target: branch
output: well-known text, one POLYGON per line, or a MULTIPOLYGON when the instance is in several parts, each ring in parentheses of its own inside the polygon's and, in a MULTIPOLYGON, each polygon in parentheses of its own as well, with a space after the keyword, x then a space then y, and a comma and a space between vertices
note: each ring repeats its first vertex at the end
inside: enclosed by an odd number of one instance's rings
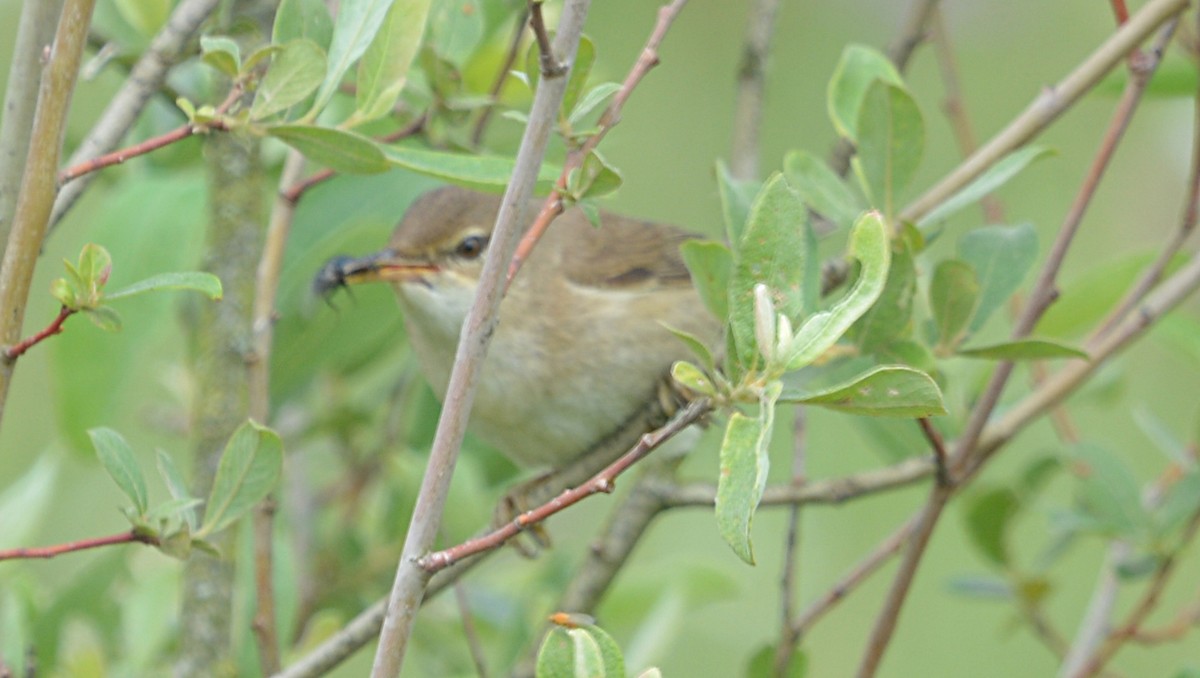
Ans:
POLYGON ((1045 89, 1016 119, 925 193, 901 212, 900 220, 917 221, 932 209, 972 181, 1004 156, 1031 141, 1101 80, 1118 63, 1156 29, 1188 6, 1188 0, 1151 0, 1135 15, 1060 82, 1045 89))
POLYGON ((611 493, 615 488, 615 479, 663 443, 687 427, 711 413, 712 403, 702 398, 691 402, 664 426, 641 437, 635 446, 587 482, 574 488, 565 491, 547 503, 519 515, 512 521, 486 535, 428 555, 419 559, 418 565, 431 575, 465 558, 498 548, 521 532, 536 524, 592 495, 600 493, 611 493))
POLYGON ((7 242, 16 197, 19 192, 27 155, 45 49, 52 41, 64 0, 43 0, 22 3, 11 59, 0 124, 0 248, 7 242))
POLYGON ((764 99, 765 72, 770 51, 770 44, 780 0, 755 0, 750 5, 741 62, 737 79, 737 94, 732 125, 733 137, 730 159, 730 169, 733 176, 743 180, 750 180, 757 176, 759 170, 760 138, 764 99))
MULTIPOLYGON (((780 586, 781 605, 780 614, 780 638, 774 654, 773 669, 775 676, 786 676, 801 637, 794 627, 795 614, 794 607, 799 587, 797 571, 798 567, 801 518, 801 505, 796 505, 790 508, 780 586)), ((793 425, 792 456, 792 487, 801 487, 806 483, 807 449, 807 420, 806 409, 802 406, 796 409, 793 425)))
MULTIPOLYGON (((11 229, 0 269, 0 345, 12 345, 19 339, 35 265, 43 244, 54 201, 56 186, 55 178, 69 103, 73 92, 95 0, 67 0, 57 27, 57 33, 41 83, 33 126, 31 130, 22 186, 16 202, 11 229)), ((8 361, 0 361, 0 418, 2 418, 14 364, 8 361)))
MULTIPOLYGON (((567 83, 566 77, 540 78, 523 140, 519 149, 513 174, 500 209, 474 301, 464 323, 439 422, 392 589, 372 671, 373 678, 391 678, 399 673, 416 613, 431 575, 415 562, 430 549, 438 533, 450 482, 478 382, 479 373, 496 321, 502 295, 504 274, 520 233, 518 206, 524 205, 529 198, 567 83)), ((569 0, 564 7, 556 38, 555 51, 572 64, 574 59, 590 0, 569 0)))
MULTIPOLYGON (((155 36, 86 138, 81 142, 68 163, 73 166, 111 151, 116 148, 132 126, 148 101, 163 83, 170 67, 179 60, 188 42, 201 24, 211 15, 220 0, 180 0, 160 32, 155 36)), ((90 184, 91 176, 85 174, 82 180, 73 182, 59 193, 55 201, 51 219, 51 224, 57 224, 90 184)))
POLYGON ((49 559, 60 555, 118 544, 139 543, 158 547, 160 541, 154 536, 139 533, 134 530, 130 531, 109 536, 81 540, 52 546, 42 547, 20 548, 0 550, 0 561, 19 559, 49 559))
POLYGON ((51 336, 61 333, 63 329, 63 324, 67 318, 73 315, 76 311, 63 306, 56 317, 45 328, 33 335, 3 350, 3 360, 7 363, 13 362, 30 348, 51 336))
POLYGON ((636 87, 649 71, 659 63, 657 50, 670 27, 688 0, 673 0, 670 4, 659 8, 657 22, 638 59, 610 104, 599 118, 596 133, 587 138, 581 146, 568 154, 559 178, 539 213, 521 240, 508 268, 507 281, 511 282, 536 244, 550 224, 564 209, 562 198, 570 173, 581 166, 584 160, 598 145, 612 128, 619 123, 623 106, 636 87))
POLYGON ((529 11, 527 6, 517 17, 515 28, 505 59, 498 71, 492 86, 489 91, 491 103, 483 108, 472 130, 471 141, 473 147, 478 148, 498 103, 501 92, 517 58, 524 37, 526 25, 529 19, 529 11))

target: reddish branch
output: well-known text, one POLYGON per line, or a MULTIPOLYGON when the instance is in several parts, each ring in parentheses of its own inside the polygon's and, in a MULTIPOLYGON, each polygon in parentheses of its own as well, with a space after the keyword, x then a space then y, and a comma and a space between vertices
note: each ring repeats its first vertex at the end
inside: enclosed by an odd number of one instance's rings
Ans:
POLYGON ((13 362, 30 348, 51 336, 62 332, 65 320, 77 311, 63 306, 56 317, 43 329, 35 334, 5 349, 3 353, 4 361, 13 362))
POLYGON ((129 159, 143 155, 199 133, 204 133, 210 130, 228 130, 225 122, 220 119, 238 99, 242 93, 241 85, 235 85, 222 103, 216 108, 214 120, 203 123, 189 122, 164 134, 146 140, 137 144, 90 159, 61 171, 58 176, 58 183, 60 187, 81 176, 114 165, 123 163, 129 159))
POLYGON ((484 536, 469 540, 451 548, 429 554, 421 558, 418 563, 428 574, 433 574, 465 558, 500 547, 507 541, 532 526, 594 494, 613 492, 616 478, 646 456, 664 442, 711 412, 712 404, 706 399, 698 399, 690 403, 665 425, 641 437, 635 446, 611 464, 584 483, 561 494, 543 505, 519 515, 512 521, 484 536))
POLYGON ((20 548, 5 550, 0 550, 0 561, 18 559, 46 559, 55 557, 59 555, 117 544, 140 543, 155 546, 159 544, 157 537, 132 531, 104 537, 94 538, 45 547, 20 548))
POLYGON ((675 19, 685 4, 687 0, 674 0, 671 4, 660 7, 655 27, 636 62, 610 104, 598 120, 596 133, 585 140, 580 146, 569 153, 559 178, 539 213, 517 247, 509 267, 507 282, 511 282, 538 241, 554 219, 564 211, 563 196, 570 173, 581 166, 585 158, 595 149, 610 130, 619 123, 624 105, 635 88, 650 70, 659 63, 658 48, 675 19))

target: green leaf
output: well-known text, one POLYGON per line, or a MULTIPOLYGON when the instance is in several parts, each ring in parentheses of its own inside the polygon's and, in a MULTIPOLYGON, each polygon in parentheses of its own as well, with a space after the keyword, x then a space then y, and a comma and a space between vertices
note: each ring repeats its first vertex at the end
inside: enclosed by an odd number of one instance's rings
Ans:
POLYGON ((706 240, 692 239, 681 244, 681 254, 691 276, 693 283, 706 306, 714 316, 722 321, 728 317, 728 288, 733 265, 733 256, 728 247, 719 242, 706 240))
POLYGON ((796 333, 793 354, 788 362, 788 370, 795 370, 811 364, 836 342, 874 304, 881 294, 888 276, 891 250, 884 221, 878 212, 868 212, 861 216, 851 231, 847 254, 860 262, 861 268, 858 279, 849 292, 830 309, 810 316, 796 333))
POLYGON ((976 548, 991 564, 1007 569, 1011 562, 1008 545, 1009 526, 1019 510, 1020 503, 1015 493, 1010 488, 996 487, 973 493, 969 496, 964 517, 968 535, 976 548))
POLYGON ((746 181, 735 179, 730 173, 727 166, 721 161, 716 162, 716 174, 719 196, 727 238, 730 243, 738 243, 750 213, 751 206, 756 196, 760 192, 762 184, 756 181, 746 181))
POLYGON ((848 331, 846 337, 864 354, 885 352, 897 342, 911 338, 913 305, 917 289, 917 279, 915 263, 907 239, 899 238, 891 241, 891 259, 886 282, 879 297, 866 313, 861 316, 848 331))
POLYGON ((324 109, 341 84, 343 78, 353 63, 359 59, 368 48, 382 25, 394 0, 341 0, 328 52, 328 69, 318 90, 314 104, 304 119, 311 121, 324 109))
POLYGON ((307 39, 298 39, 283 45, 274 57, 271 65, 259 87, 250 111, 250 119, 258 121, 285 110, 303 101, 320 85, 326 71, 325 54, 317 44, 307 39))
POLYGON ((941 393, 936 383, 927 373, 905 366, 877 366, 845 382, 816 392, 788 391, 782 394, 781 401, 815 405, 842 412, 859 415, 915 418, 947 414, 941 393))
POLYGON ((144 479, 135 459, 133 451, 126 442, 116 431, 106 428, 92 428, 88 432, 98 457, 105 469, 125 495, 132 501, 139 515, 145 514, 148 507, 148 495, 144 479))
POLYGON ((1085 352, 1076 348, 1048 340, 1032 339, 1019 340, 958 350, 955 354, 962 357, 1010 361, 1055 359, 1060 358, 1076 358, 1089 359, 1089 355, 1085 352))
POLYGON ((711 380, 700 368, 686 361, 677 361, 672 365, 671 374, 674 380, 686 388, 702 395, 711 396, 715 394, 715 388, 711 380))
MULTIPOLYGON (((157 450, 156 461, 157 468, 173 499, 183 501, 190 501, 194 499, 189 489, 173 459, 165 451, 157 450)), ((184 518, 190 530, 194 532, 197 526, 197 517, 194 505, 181 511, 184 518)))
MULTIPOLYGON (((460 67, 465 65, 478 46, 485 31, 484 12, 477 0, 438 0, 430 17, 428 42, 439 56, 446 61, 460 67)), ((488 78, 492 77, 490 68, 488 78)))
POLYGON ((929 300, 938 338, 938 351, 945 353, 953 352, 966 336, 969 322, 974 313, 980 292, 976 274, 969 264, 955 259, 948 259, 939 263, 935 270, 929 289, 929 300))
POLYGON ((112 308, 105 306, 98 306, 90 308, 80 309, 92 323, 104 331, 112 332, 116 332, 120 330, 122 325, 119 314, 112 308))
POLYGON ((357 82, 355 121, 362 122, 373 120, 388 114, 395 104, 406 82, 411 65, 420 45, 430 7, 431 0, 395 0, 382 26, 359 63, 357 82))
POLYGON ((972 230, 962 236, 958 243, 959 258, 970 265, 975 271, 980 289, 979 296, 969 329, 976 332, 993 312, 1005 303, 1018 288, 1037 257, 1037 234, 1031 223, 1026 222, 1012 226, 988 226, 972 230))
POLYGON ((539 650, 536 665, 536 678, 625 678, 624 660, 618 645, 606 632, 593 624, 568 628, 557 625, 548 633, 539 650))
POLYGON ((1073 469, 1079 478, 1079 501, 1083 510, 1095 523, 1095 528, 1104 536, 1129 538, 1142 535, 1149 524, 1148 517, 1141 502, 1141 494, 1131 469, 1109 449, 1096 444, 1083 443, 1076 445, 1072 455, 1073 469))
POLYGON ((1034 161, 1055 153, 1052 149, 1040 146, 1029 146, 1010 153, 997 162, 972 182, 936 207, 918 221, 918 225, 924 228, 944 220, 952 214, 978 201, 1009 181, 1034 161))
POLYGON ((240 72, 241 66, 240 48, 236 42, 229 37, 203 36, 200 39, 202 54, 202 61, 224 74, 232 78, 236 78, 240 72))
POLYGON ((233 433, 222 454, 210 496, 206 504, 205 518, 195 537, 200 539, 223 530, 237 520, 271 492, 278 480, 282 466, 282 443, 275 432, 250 420, 242 425, 233 433))
POLYGON ((860 199, 842 179, 824 162, 815 156, 805 151, 791 151, 784 158, 784 170, 789 182, 808 207, 838 225, 850 225, 864 209, 860 199))
POLYGON ((613 192, 619 188, 622 182, 622 178, 618 170, 607 162, 597 151, 593 150, 586 155, 580 167, 570 172, 567 183, 568 194, 576 200, 591 199, 598 198, 613 192))
POLYGON ((766 387, 760 399, 758 418, 751 418, 735 411, 729 419, 720 451, 720 471, 715 506, 718 531, 739 558, 751 565, 755 564, 750 535, 752 519, 765 489, 769 467, 768 445, 770 440, 776 403, 781 391, 781 383, 774 382, 766 387))
MULTIPOLYGON (((448 181, 466 187, 491 193, 503 193, 515 167, 515 160, 509 157, 490 155, 473 155, 435 151, 405 146, 384 146, 384 152, 387 160, 394 165, 416 172, 448 181)), ((562 171, 549 164, 542 164, 536 189, 541 194, 547 193, 562 171)))
MULTIPOLYGON (((594 42, 588 35, 581 35, 560 108, 560 118, 575 122, 573 110, 585 86, 595 61, 596 53, 594 42)), ((535 44, 527 55, 533 57, 535 64, 534 73, 540 77, 540 67, 536 65, 538 60, 538 49, 535 44)))
POLYGON ((111 301, 140 294, 149 291, 166 289, 194 290, 202 293, 214 300, 220 300, 224 294, 219 278, 209 273, 201 272, 170 272, 156 275, 132 284, 114 292, 105 295, 105 301, 111 301))
POLYGON ((281 0, 276 11, 271 42, 276 45, 282 45, 298 39, 309 39, 324 50, 330 45, 333 32, 333 22, 327 6, 324 0, 281 0))
POLYGON ((710 373, 716 373, 716 368, 715 359, 707 345, 694 335, 662 323, 673 335, 686 345, 701 362, 704 368, 710 373))
POLYGON ((811 232, 806 209, 779 172, 769 177, 754 202, 744 231, 735 249, 728 293, 728 301, 730 328, 736 353, 733 361, 744 368, 753 365, 760 352, 755 334, 754 287, 761 282, 768 288, 776 311, 792 320, 801 319, 806 309, 804 285, 808 266, 813 265, 811 232))
POLYGON ((872 206, 882 211, 890 218, 896 212, 895 197, 910 181, 920 162, 924 144, 924 129, 921 114, 914 100, 903 87, 876 80, 866 89, 857 123, 856 153, 852 161, 852 165, 872 206))
POLYGON ((839 135, 854 140, 863 99, 872 82, 878 80, 898 86, 903 86, 903 80, 893 64, 886 56, 874 49, 860 45, 850 45, 845 48, 828 86, 827 103, 829 116, 839 135))
POLYGON ((368 138, 353 132, 324 127, 299 124, 283 124, 266 127, 267 133, 281 140, 299 151, 309 159, 339 172, 354 174, 369 174, 387 171, 390 167, 383 150, 378 144, 368 138))
POLYGON ((51 295, 65 307, 70 309, 74 309, 78 308, 79 300, 76 287, 71 284, 66 278, 57 278, 51 282, 51 295))
POLYGON ((605 82, 596 85, 588 91, 570 113, 568 121, 572 126, 580 124, 589 113, 621 89, 621 84, 612 82, 605 82))

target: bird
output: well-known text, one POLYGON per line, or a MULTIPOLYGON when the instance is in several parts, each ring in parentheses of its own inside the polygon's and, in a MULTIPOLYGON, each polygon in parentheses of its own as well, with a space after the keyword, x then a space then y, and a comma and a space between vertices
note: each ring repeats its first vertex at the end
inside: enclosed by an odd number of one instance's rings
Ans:
MULTIPOLYGON (((552 223, 512 282, 503 300, 469 419, 469 430, 521 467, 552 471, 600 454, 612 458, 666 418, 682 392, 669 381, 672 363, 692 357, 689 348, 671 330, 686 332, 715 348, 723 338, 723 324, 708 311, 693 285, 679 246, 700 236, 678 227, 600 211, 596 226, 579 206, 570 206, 552 223)), ((325 296, 348 285, 387 280, 395 292, 418 367, 439 400, 444 399, 463 323, 473 302, 501 197, 451 185, 422 194, 407 210, 384 249, 361 257, 339 256, 330 260, 315 277, 314 290, 325 296)), ((521 223, 527 228, 541 204, 532 198, 521 212, 521 223)))

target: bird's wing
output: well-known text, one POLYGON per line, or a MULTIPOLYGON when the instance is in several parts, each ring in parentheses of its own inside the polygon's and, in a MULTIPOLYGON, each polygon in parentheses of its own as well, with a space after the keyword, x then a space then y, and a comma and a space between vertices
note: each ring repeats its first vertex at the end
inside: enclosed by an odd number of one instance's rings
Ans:
POLYGON ((563 250, 563 264, 571 283, 582 286, 612 289, 654 289, 691 286, 691 279, 680 252, 680 244, 699 236, 673 226, 636 220, 601 211, 600 227, 594 227, 579 208, 572 208, 560 217, 561 223, 551 225, 550 230, 560 229, 556 235, 570 240, 563 250))

